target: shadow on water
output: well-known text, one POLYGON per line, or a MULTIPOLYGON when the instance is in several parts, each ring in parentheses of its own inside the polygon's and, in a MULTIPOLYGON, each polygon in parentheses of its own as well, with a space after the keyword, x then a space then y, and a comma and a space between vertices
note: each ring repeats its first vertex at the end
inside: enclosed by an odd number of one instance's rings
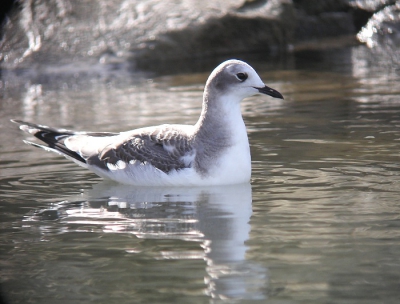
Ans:
MULTIPOLYGON (((101 294, 102 290, 85 291, 86 287, 79 287, 82 281, 91 280, 99 288, 111 275, 114 280, 120 280, 132 284, 132 290, 141 293, 141 289, 155 288, 158 292, 165 288, 177 288, 184 294, 189 292, 184 285, 178 288, 177 281, 182 280, 197 281, 198 288, 204 284, 199 290, 192 290, 197 296, 206 295, 218 299, 263 299, 268 286, 267 271, 264 267, 246 260, 246 242, 249 238, 252 196, 250 184, 219 187, 195 188, 139 188, 102 182, 80 195, 59 203, 52 204, 49 208, 43 208, 30 211, 23 220, 23 228, 31 231, 31 237, 37 240, 36 250, 43 250, 42 254, 59 261, 54 266, 63 273, 62 285, 67 284, 73 289, 80 289, 81 300, 85 300, 85 292, 101 294), (86 255, 86 265, 78 265, 81 279, 77 281, 73 268, 69 269, 74 249, 78 255, 86 255), (198 267, 204 267, 204 277, 196 277, 186 265, 192 261, 198 267), (137 274, 159 272, 158 276, 153 274, 150 281, 143 277, 138 281, 137 274), (110 250, 114 251, 115 261, 107 260, 110 250), (177 241, 189 242, 188 244, 175 247, 177 241), (103 274, 92 275, 96 271, 102 270, 103 274), (139 262, 150 258, 155 262, 139 262), (40 242, 45 242, 44 248, 40 249, 40 242), (132 255, 136 261, 137 265, 132 264, 132 255), (102 238, 102 243, 97 242, 97 238, 102 238), (146 287, 142 286, 145 281, 146 287)), ((49 289, 44 287, 54 283, 54 267, 43 267, 39 271, 43 272, 37 279, 42 287, 34 290, 25 290, 25 294, 31 294, 31 298, 54 297, 68 297, 60 286, 49 289)), ((14 256, 24 255, 24 245, 14 251, 14 256)), ((27 271, 39 261, 32 261, 25 266, 27 271)), ((155 300, 157 296, 149 294, 148 298, 155 300)))

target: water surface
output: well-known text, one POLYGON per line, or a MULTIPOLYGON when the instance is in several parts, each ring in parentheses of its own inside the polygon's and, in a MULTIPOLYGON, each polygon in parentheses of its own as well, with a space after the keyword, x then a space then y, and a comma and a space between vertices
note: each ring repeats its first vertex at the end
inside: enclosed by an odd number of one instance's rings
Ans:
POLYGON ((400 130, 399 75, 395 71, 370 68, 367 61, 349 62, 325 58, 299 59, 296 65, 274 70, 263 70, 263 63, 253 64, 267 84, 281 92, 285 97, 284 101, 257 95, 243 101, 243 115, 248 129, 253 161, 252 185, 198 188, 138 188, 106 183, 96 176, 60 157, 23 144, 22 139, 29 138, 8 121, 11 117, 49 125, 82 130, 116 131, 163 123, 195 123, 200 112, 202 90, 208 72, 148 78, 127 72, 124 77, 113 76, 59 81, 46 77, 14 87, 2 80, 0 170, 0 274, 2 293, 8 303, 341 303, 397 303, 400 296, 400 221, 399 216, 400 168, 399 164, 400 130))

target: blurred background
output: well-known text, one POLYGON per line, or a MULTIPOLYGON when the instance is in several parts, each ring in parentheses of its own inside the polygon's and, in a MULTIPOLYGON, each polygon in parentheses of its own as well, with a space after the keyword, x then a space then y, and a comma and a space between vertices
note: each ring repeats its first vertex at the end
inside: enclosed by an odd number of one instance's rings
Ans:
MULTIPOLYGON (((224 59, 238 56, 268 62, 278 68, 293 69, 300 64, 296 58, 307 52, 341 48, 363 44, 368 48, 370 61, 391 66, 398 65, 400 60, 397 50, 399 42, 399 3, 395 0, 259 0, 197 1, 189 0, 162 2, 154 0, 136 1, 118 1, 75 2, 66 0, 46 1, 17 1, 7 0, 2 2, 0 58, 2 69, 12 70, 21 77, 22 69, 30 69, 31 78, 50 73, 62 78, 59 74, 102 73, 122 66, 127 69, 167 74, 198 70, 208 70, 224 59)), ((356 65, 353 58, 346 58, 348 64, 356 65)))

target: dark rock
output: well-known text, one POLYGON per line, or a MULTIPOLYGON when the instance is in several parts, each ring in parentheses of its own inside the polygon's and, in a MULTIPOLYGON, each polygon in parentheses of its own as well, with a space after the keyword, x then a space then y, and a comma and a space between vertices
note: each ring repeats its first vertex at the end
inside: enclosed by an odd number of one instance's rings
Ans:
MULTIPOLYGON (((4 27, 4 36, 0 44, 0 59, 3 68, 27 67, 31 68, 46 65, 66 66, 83 62, 89 66, 93 64, 116 65, 122 62, 133 62, 135 67, 145 66, 150 61, 201 59, 219 56, 260 52, 267 54, 283 54, 290 50, 320 47, 319 41, 330 40, 330 46, 338 46, 349 43, 354 43, 354 39, 341 39, 345 37, 354 37, 377 10, 385 11, 384 7, 396 2, 393 0, 212 0, 199 1, 195 0, 169 1, 146 0, 71 1, 27 0, 21 2, 21 9, 8 19, 4 27)), ((379 19, 380 13, 376 13, 359 37, 364 37, 370 28, 374 26, 379 29, 381 38, 373 39, 376 44, 388 41, 380 39, 384 36, 391 40, 396 39, 398 21, 396 16, 393 20, 379 19), (385 23, 389 25, 385 30, 385 23)), ((368 43, 368 38, 359 39, 368 43)))
POLYGON ((211 17, 202 23, 193 25, 181 30, 168 31, 161 34, 153 41, 147 41, 142 45, 143 49, 140 51, 136 51, 136 58, 151 60, 155 60, 161 58, 175 59, 180 58, 204 58, 217 55, 223 55, 235 53, 262 52, 275 53, 287 51, 287 46, 292 43, 293 33, 295 26, 295 16, 291 6, 282 5, 279 10, 279 14, 273 18, 269 17, 271 14, 269 10, 263 11, 248 11, 241 13, 244 9, 242 5, 236 12, 227 12, 226 14, 215 17, 211 17))
POLYGON ((295 24, 295 17, 291 0, 282 0, 242 2, 237 0, 203 1, 186 0, 178 2, 162 2, 154 0, 140 1, 126 1, 122 0, 82 2, 57 1, 57 6, 46 0, 25 1, 22 10, 12 21, 7 24, 5 36, 0 46, 0 59, 5 67, 20 67, 44 64, 65 64, 82 61, 98 61, 107 63, 110 59, 114 62, 128 58, 140 60, 203 57, 230 53, 262 51, 273 52, 284 51, 291 40, 295 24))
POLYGON ((355 8, 372 13, 377 12, 384 8, 388 6, 394 5, 396 2, 396 0, 372 0, 374 1, 368 0, 356 0, 354 1, 348 1, 349 5, 354 8, 355 8))
POLYGON ((0 4, 0 25, 2 25, 7 15, 9 15, 13 9, 14 9, 18 6, 18 2, 15 0, 2 0, 0 4))
POLYGON ((398 68, 400 64, 400 55, 398 51, 400 47, 400 0, 395 5, 389 6, 374 14, 367 24, 358 35, 359 40, 367 45, 378 60, 383 64, 391 65, 395 64, 398 68))
POLYGON ((252 10, 257 9, 263 6, 267 3, 268 0, 247 0, 235 11, 240 12, 245 12, 249 10, 252 10))
POLYGON ((324 1, 318 0, 293 0, 296 9, 303 12, 308 15, 318 15, 327 13, 340 12, 344 12, 348 11, 349 5, 349 0, 322 0, 324 1))
POLYGON ((362 0, 358 0, 354 1, 349 1, 349 5, 351 8, 350 12, 352 13, 354 21, 354 25, 357 30, 357 32, 361 30, 367 23, 374 13, 379 11, 385 7, 395 4, 396 0, 382 0, 378 1, 362 0))
POLYGON ((313 40, 331 37, 336 37, 348 35, 355 35, 357 32, 354 25, 354 21, 351 15, 347 13, 341 12, 332 12, 330 13, 324 13, 317 16, 305 16, 305 15, 298 17, 298 23, 296 29, 294 38, 296 42, 300 42, 306 40, 313 40))

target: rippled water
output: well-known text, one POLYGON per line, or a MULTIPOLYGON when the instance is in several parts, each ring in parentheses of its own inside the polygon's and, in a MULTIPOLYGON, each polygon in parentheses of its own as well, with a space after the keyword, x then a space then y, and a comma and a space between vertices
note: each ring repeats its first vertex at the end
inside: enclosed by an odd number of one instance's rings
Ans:
POLYGON ((298 64, 297 68, 264 72, 255 64, 265 82, 283 93, 285 101, 258 96, 243 101, 243 114, 248 128, 253 160, 253 176, 251 185, 199 188, 135 188, 108 183, 60 157, 23 144, 24 135, 7 119, 16 118, 74 129, 114 131, 162 123, 194 123, 199 115, 203 85, 208 73, 159 77, 147 82, 130 73, 123 81, 100 78, 87 80, 83 85, 77 81, 52 86, 51 80, 26 84, 16 89, 3 89, 1 103, 0 170, 0 269, 2 293, 8 303, 247 303, 257 302, 278 303, 397 303, 400 296, 400 203, 400 166, 398 161, 400 144, 400 77, 396 72, 373 70, 363 60, 349 67, 343 62, 309 60, 307 65, 298 64))

